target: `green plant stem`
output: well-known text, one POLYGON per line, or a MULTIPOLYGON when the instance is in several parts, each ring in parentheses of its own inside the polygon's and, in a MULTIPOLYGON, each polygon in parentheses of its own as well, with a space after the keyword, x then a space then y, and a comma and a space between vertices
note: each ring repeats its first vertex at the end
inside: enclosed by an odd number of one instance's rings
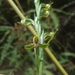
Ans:
POLYGON ((37 75, 40 75, 38 73, 40 72, 38 71, 39 69, 38 61, 39 63, 38 54, 38 48, 34 48, 35 60, 37 72, 37 75))
MULTIPOLYGON (((45 50, 51 59, 55 64, 63 75, 68 75, 68 74, 65 70, 60 64, 51 52, 48 48, 47 46, 45 49, 45 50)), ((25 19, 24 15, 23 15, 15 4, 12 0, 7 0, 12 7, 21 19, 25 19)), ((28 26, 29 30, 31 31, 33 35, 36 35, 36 33, 32 26, 28 26)))
POLYGON ((43 52, 43 48, 38 48, 40 49, 35 49, 35 58, 37 69, 37 75, 43 75, 43 53, 38 52, 40 51, 43 52))
MULTIPOLYGON (((45 31, 41 32, 41 28, 40 17, 40 10, 41 12, 40 4, 40 0, 34 0, 35 8, 36 12, 35 19, 37 16, 36 22, 34 19, 35 25, 35 30, 38 32, 36 32, 39 37, 39 41, 40 39, 39 43, 42 44, 44 43, 44 32, 45 31), (38 10, 38 11, 37 12, 37 10, 38 10), (39 29, 40 29, 40 30, 39 31, 39 29)), ((38 47, 38 51, 37 49, 38 53, 36 54, 37 58, 36 57, 37 60, 37 73, 38 71, 37 75, 43 75, 43 48, 38 47)))
POLYGON ((43 75, 43 48, 39 48, 39 51, 41 51, 39 55, 39 75, 43 75))

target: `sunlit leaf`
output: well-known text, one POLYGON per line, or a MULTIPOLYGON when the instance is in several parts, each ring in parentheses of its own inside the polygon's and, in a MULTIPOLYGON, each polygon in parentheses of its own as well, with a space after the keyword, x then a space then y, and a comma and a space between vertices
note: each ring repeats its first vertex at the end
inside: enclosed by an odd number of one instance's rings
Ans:
POLYGON ((34 21, 31 19, 27 18, 22 20, 21 21, 20 23, 18 22, 20 24, 24 26, 34 25, 34 21))
POLYGON ((24 46, 24 47, 26 50, 30 50, 34 48, 34 44, 32 43, 30 44, 24 46))
POLYGON ((48 46, 48 44, 40 44, 39 46, 42 48, 44 48, 48 46))

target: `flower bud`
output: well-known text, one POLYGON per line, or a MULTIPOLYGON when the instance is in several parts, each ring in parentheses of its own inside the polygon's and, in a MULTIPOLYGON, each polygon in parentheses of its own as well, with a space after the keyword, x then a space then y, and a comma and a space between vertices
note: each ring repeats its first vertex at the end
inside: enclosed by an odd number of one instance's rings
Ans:
POLYGON ((45 7, 46 11, 47 10, 50 8, 50 4, 46 4, 45 7))
POLYGON ((24 25, 25 23, 25 19, 23 19, 22 21, 21 19, 21 24, 24 25))
POLYGON ((54 36, 55 33, 54 32, 50 32, 49 36, 50 34, 50 36, 54 36))
POLYGON ((44 12, 43 17, 48 17, 49 15, 49 11, 45 11, 45 14, 44 12))

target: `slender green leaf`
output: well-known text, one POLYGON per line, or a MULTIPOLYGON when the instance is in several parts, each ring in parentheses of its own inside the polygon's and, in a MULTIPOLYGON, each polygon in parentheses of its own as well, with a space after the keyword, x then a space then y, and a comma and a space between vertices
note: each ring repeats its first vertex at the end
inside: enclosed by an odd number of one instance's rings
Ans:
POLYGON ((59 20, 56 14, 52 11, 50 11, 50 16, 53 22, 54 23, 52 23, 54 28, 57 29, 59 25, 59 20))
POLYGON ((44 69, 44 74, 49 75, 56 75, 51 72, 52 71, 45 70, 44 69))
POLYGON ((0 7, 2 4, 2 0, 0 0, 0 7))
POLYGON ((48 44, 40 44, 39 46, 42 48, 44 48, 48 46, 48 44))
POLYGON ((13 48, 12 44, 11 46, 10 43, 7 43, 3 46, 2 47, 1 57, 0 60, 0 64, 2 64, 2 63, 5 58, 6 57, 7 57, 9 53, 8 50, 13 48))
POLYGON ((0 43, 2 43, 5 39, 9 33, 11 31, 7 30, 4 35, 0 40, 0 43))
POLYGON ((34 48, 34 44, 32 43, 28 45, 26 45, 23 47, 27 50, 30 50, 34 48))
POLYGON ((0 31, 6 31, 12 29, 12 27, 10 26, 2 26, 4 25, 0 26, 0 31))
POLYGON ((8 36, 7 41, 8 43, 12 43, 15 37, 16 33, 15 31, 13 34, 12 32, 12 34, 8 36))
POLYGON ((71 56, 75 57, 75 53, 67 52, 62 53, 63 56, 71 56))

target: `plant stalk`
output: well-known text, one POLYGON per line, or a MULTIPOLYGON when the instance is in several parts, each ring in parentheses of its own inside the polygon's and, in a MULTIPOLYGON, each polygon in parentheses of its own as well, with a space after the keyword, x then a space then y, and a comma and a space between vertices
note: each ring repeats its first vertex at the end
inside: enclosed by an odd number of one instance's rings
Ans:
POLYGON ((43 75, 43 48, 39 48, 39 51, 41 51, 39 55, 39 75, 43 75))
MULTIPOLYGON (((42 44, 44 43, 44 30, 43 33, 41 29, 40 16, 40 10, 41 12, 40 4, 40 0, 34 0, 35 8, 36 12, 34 13, 36 13, 35 18, 36 18, 38 19, 34 20, 35 25, 35 29, 37 32, 36 33, 39 37, 39 43, 42 44), (38 10, 38 11, 37 12, 37 10, 38 10)), ((36 54, 37 58, 36 57, 37 61, 37 75, 43 75, 43 48, 39 47, 38 48, 37 52, 39 53, 36 54)))
MULTIPOLYGON (((68 75, 68 74, 65 70, 60 64, 58 61, 51 52, 48 48, 47 46, 45 49, 45 50, 51 59, 55 64, 63 75, 68 75)), ((12 0, 7 0, 8 2, 12 7, 21 19, 25 19, 25 17, 24 16, 15 4, 12 0)), ((29 30, 31 31, 33 35, 36 35, 36 33, 32 26, 30 26, 32 25, 28 26, 29 30)))

